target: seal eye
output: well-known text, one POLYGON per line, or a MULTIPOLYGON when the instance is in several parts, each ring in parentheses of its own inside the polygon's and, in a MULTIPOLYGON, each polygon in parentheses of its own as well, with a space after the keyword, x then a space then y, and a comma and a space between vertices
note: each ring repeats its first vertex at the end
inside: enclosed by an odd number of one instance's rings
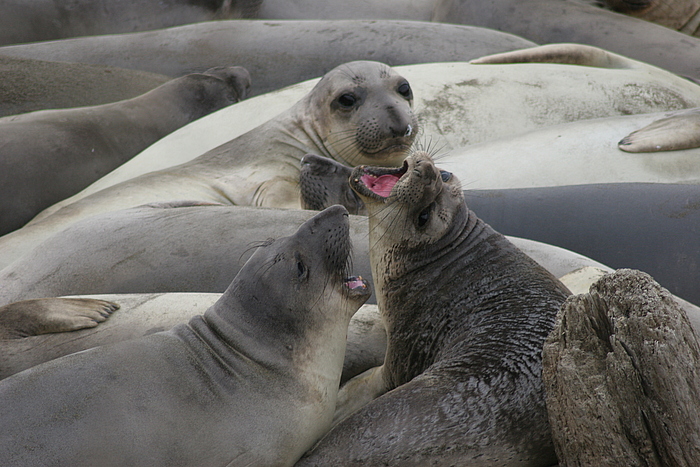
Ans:
POLYGON ((337 101, 342 107, 347 108, 353 107, 357 101, 357 98, 352 94, 347 93, 340 96, 337 100, 337 101))
POLYGON ((440 172, 441 178, 443 182, 448 182, 452 177, 452 173, 442 170, 440 172))
POLYGON ((422 227, 426 225, 430 217, 430 214, 434 205, 434 203, 432 203, 422 211, 420 212, 418 216, 417 223, 418 227, 422 227))
POLYGON ((397 89, 398 93, 401 95, 409 100, 412 96, 411 88, 408 82, 403 81, 405 82, 401 83, 397 89))
POLYGON ((299 259, 297 262, 297 270, 298 278, 302 280, 307 276, 307 269, 303 262, 299 259))

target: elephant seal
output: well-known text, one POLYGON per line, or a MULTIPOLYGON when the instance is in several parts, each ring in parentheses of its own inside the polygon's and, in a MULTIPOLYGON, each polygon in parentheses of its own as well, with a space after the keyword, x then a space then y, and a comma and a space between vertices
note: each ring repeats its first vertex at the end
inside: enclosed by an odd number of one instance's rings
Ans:
POLYGON ((38 232, 44 238, 76 221, 98 213, 136 206, 147 203, 187 200, 242 205, 281 207, 300 207, 298 184, 300 159, 309 152, 326 156, 348 165, 375 162, 390 166, 400 164, 419 130, 418 121, 412 110, 413 96, 409 81, 383 63, 362 61, 344 64, 327 73, 309 93, 292 107, 275 118, 187 163, 131 179, 73 203, 42 219, 36 219, 21 229, 3 238, 1 250, 21 254, 17 244, 25 243, 26 235, 38 232))
POLYGON ((335 418, 339 422, 298 465, 540 465, 557 463, 548 423, 541 377, 541 349, 560 307, 570 293, 559 281, 467 209, 459 181, 448 172, 437 169, 427 153, 417 150, 398 170, 361 166, 356 168, 349 182, 366 203, 370 216, 370 257, 379 309, 387 328, 388 340, 385 363, 349 381, 341 390, 335 418))
POLYGON ((7 56, 0 53, 0 117, 48 109, 99 105, 137 97, 169 81, 173 78, 163 74, 105 65, 51 61, 50 55, 43 59, 37 59, 7 56))
POLYGON ((571 43, 584 44, 602 48, 665 69, 682 76, 700 79, 700 64, 697 59, 700 54, 700 38, 696 38, 653 23, 603 9, 593 5, 574 0, 437 0, 434 5, 432 21, 462 24, 490 28, 514 34, 540 44, 571 43))
POLYGON ((170 81, 147 93, 131 99, 98 106, 40 111, 11 117, 0 118, 0 140, 4 141, 0 149, 0 236, 22 226, 42 210, 76 193, 131 158, 162 137, 198 118, 243 99, 250 84, 250 75, 244 67, 217 67, 200 74, 191 74, 170 81))
MULTIPOLYGON (((522 133, 560 124, 598 118, 680 110, 700 106, 700 87, 667 71, 616 55, 615 64, 593 63, 589 66, 576 66, 561 64, 532 63, 515 66, 508 64, 482 66, 464 62, 434 63, 394 67, 398 72, 408 80, 415 91, 414 106, 419 117, 423 136, 434 138, 451 154, 468 146, 515 137, 522 133)), ((186 162, 260 125, 300 99, 313 88, 317 81, 309 81, 274 92, 252 98, 191 123, 156 143, 125 164, 73 197, 47 209, 39 216, 44 217, 91 194, 142 174, 186 162)), ((496 173, 491 171, 476 177, 477 182, 496 173)), ((471 177, 462 177, 466 184, 475 180, 471 177)), ((627 133, 615 135, 616 143, 627 133)), ((599 50, 600 54, 615 55, 599 50)), ((524 177, 516 177, 522 184, 524 177)), ((587 167, 588 172, 598 168, 587 167)), ((506 188, 500 184, 494 188, 506 188)))
POLYGON ((135 0, 122 0, 115 2, 100 0, 83 1, 76 3, 70 0, 59 0, 48 2, 39 1, 28 4, 20 0, 6 0, 3 4, 3 15, 0 19, 0 44, 7 44, 54 40, 70 37, 133 32, 165 28, 178 25, 218 19, 245 17, 255 17, 262 0, 216 0, 204 2, 197 0, 163 0, 156 2, 146 2, 135 0))
POLYGON ((350 187, 348 181, 353 169, 328 158, 312 154, 308 154, 302 158, 299 184, 300 188, 302 208, 320 211, 330 206, 337 204, 343 205, 352 214, 367 215, 363 200, 350 187))
POLYGON ((603 0, 601 5, 614 11, 655 23, 694 36, 700 36, 700 1, 696 0, 672 0, 668 1, 654 0, 603 0))
POLYGON ((0 439, 0 458, 3 464, 121 465, 145 462, 150 465, 291 465, 326 431, 331 422, 340 375, 349 320, 370 294, 367 282, 347 275, 350 247, 346 209, 338 206, 327 209, 302 225, 295 234, 262 246, 249 260, 220 299, 203 314, 171 330, 110 346, 99 347, 48 362, 7 378, 0 383, 0 414, 5 424, 0 439), (47 387, 61 387, 62 391, 46 391, 47 387))
POLYGON ((0 47, 0 54, 20 58, 86 63, 147 71, 175 77, 194 72, 199 72, 224 63, 243 63, 255 79, 250 90, 251 97, 321 76, 333 68, 347 62, 359 60, 374 60, 395 66, 431 62, 464 61, 499 52, 535 46, 532 42, 510 34, 484 28, 430 22, 400 21, 338 20, 333 21, 295 20, 277 21, 228 20, 205 22, 146 32, 94 36, 0 47), (280 66, 279 57, 284 57, 284 66, 280 66))

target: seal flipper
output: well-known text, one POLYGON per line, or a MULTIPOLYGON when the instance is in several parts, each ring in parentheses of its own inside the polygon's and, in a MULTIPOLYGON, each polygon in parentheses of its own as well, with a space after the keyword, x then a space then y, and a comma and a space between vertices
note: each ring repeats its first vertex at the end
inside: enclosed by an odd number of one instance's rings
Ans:
POLYGON ((581 44, 565 43, 563 44, 551 44, 496 54, 489 55, 472 60, 468 63, 477 64, 503 64, 526 63, 545 63, 579 65, 599 68, 620 69, 638 68, 643 66, 638 62, 596 47, 581 44))
POLYGON ((624 151, 636 153, 643 152, 655 152, 688 149, 700 147, 700 108, 693 109, 675 114, 655 121, 645 127, 631 133, 618 143, 618 148, 624 151))
POLYGON ((78 298, 44 298, 25 300, 11 303, 0 307, 0 339, 11 339, 49 333, 63 332, 94 327, 108 318, 120 306, 115 303, 96 299, 78 298))

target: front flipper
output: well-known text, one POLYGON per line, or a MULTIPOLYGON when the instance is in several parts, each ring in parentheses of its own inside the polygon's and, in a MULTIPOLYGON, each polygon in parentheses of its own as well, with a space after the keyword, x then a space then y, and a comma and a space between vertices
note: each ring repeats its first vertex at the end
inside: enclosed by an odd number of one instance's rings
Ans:
POLYGON ((108 318, 110 314, 119 308, 118 304, 102 300, 78 298, 44 298, 19 301, 0 307, 0 339, 9 339, 26 337, 41 334, 63 332, 94 327, 108 318))
POLYGON ((349 380, 339 391, 332 425, 335 425, 347 417, 388 391, 383 372, 384 365, 372 368, 357 376, 349 380))
POLYGON ((596 47, 586 45, 569 43, 551 44, 485 56, 471 61, 472 64, 504 64, 527 63, 547 63, 576 65, 600 68, 619 69, 640 68, 640 63, 627 58, 596 47))
POLYGON ((690 149, 700 147, 700 108, 694 108, 656 121, 639 130, 634 131, 619 142, 618 147, 623 151, 636 153, 643 152, 654 152, 690 149))

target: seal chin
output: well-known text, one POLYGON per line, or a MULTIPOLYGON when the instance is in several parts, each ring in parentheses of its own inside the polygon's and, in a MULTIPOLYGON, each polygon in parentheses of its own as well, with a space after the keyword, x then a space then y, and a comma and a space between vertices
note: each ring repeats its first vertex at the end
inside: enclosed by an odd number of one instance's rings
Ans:
POLYGON ((391 196, 392 190, 398 182, 408 172, 408 164, 405 160, 401 168, 391 168, 360 166, 354 169, 350 179, 350 186, 358 195, 373 199, 384 200, 391 196))
POLYGON ((343 285, 348 296, 351 300, 360 300, 363 302, 367 300, 372 293, 369 284, 365 279, 360 276, 351 276, 346 278, 343 285))

